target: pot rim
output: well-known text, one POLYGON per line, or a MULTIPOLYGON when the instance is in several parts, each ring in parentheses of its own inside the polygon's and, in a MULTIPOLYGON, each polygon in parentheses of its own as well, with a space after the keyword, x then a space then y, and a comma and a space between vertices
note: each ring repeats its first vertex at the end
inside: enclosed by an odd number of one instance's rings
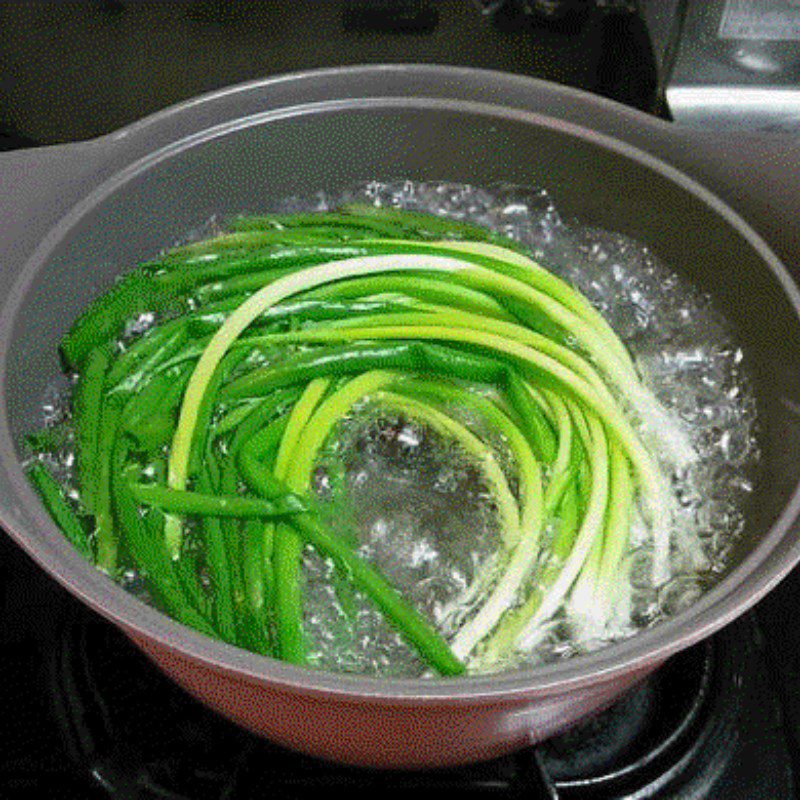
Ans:
MULTIPOLYGON (((0 396, 0 451, 3 471, 14 491, 14 501, 29 509, 38 529, 48 535, 40 541, 29 538, 19 523, 13 508, 0 508, 0 524, 49 573, 94 610, 119 625, 134 639, 142 637, 183 659, 231 673, 250 682, 268 683, 287 691, 385 703, 463 703, 510 700, 525 696, 554 694, 612 680, 623 674, 652 668, 672 654, 710 635, 756 603, 800 561, 800 536, 793 544, 788 536, 800 513, 800 484, 768 533, 743 561, 687 611, 624 640, 559 663, 491 675, 453 678, 385 679, 307 669, 253 653, 206 636, 180 624, 137 599, 78 555, 43 509, 21 470, 10 435, 5 395, 0 396)), ((517 75, 470 68, 404 64, 344 67, 300 72, 237 85, 196 97, 158 112, 86 145, 108 147, 123 166, 95 185, 77 204, 67 209, 23 266, 0 314, 0 375, 5 375, 9 343, 14 317, 28 285, 56 246, 83 215, 152 164, 238 127, 254 125, 290 115, 323 112, 349 107, 431 107, 521 120, 587 140, 647 167, 702 201, 744 237, 776 278, 800 318, 800 292, 788 272, 767 244, 737 212, 691 177, 657 157, 616 138, 536 110, 538 92, 556 93, 569 102, 634 122, 641 127, 667 125, 614 102, 581 91, 517 75), (290 87, 303 82, 332 83, 334 91, 356 80, 373 82, 375 94, 343 99, 335 95, 319 102, 285 106, 212 126, 126 162, 126 147, 135 151, 134 140, 150 136, 155 129, 217 102, 246 92, 267 93, 275 86, 290 87), (421 96, 393 97, 380 94, 384 76, 407 80, 411 91, 423 91, 421 96), (499 99, 496 103, 459 98, 461 84, 486 87, 499 99), (526 93, 528 109, 502 103, 505 90, 526 93), (437 93, 446 87, 448 96, 425 96, 423 81, 434 82, 437 93)))

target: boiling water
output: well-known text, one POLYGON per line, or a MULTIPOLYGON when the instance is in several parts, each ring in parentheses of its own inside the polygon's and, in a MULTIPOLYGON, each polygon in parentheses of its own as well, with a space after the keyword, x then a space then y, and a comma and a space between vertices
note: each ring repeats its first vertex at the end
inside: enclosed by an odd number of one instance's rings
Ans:
MULTIPOLYGON (((731 548, 743 524, 742 509, 751 490, 750 476, 757 458, 754 397, 743 368, 743 356, 711 302, 668 269, 644 245, 619 234, 590 228, 562 219, 547 194, 503 186, 489 191, 451 184, 373 183, 339 197, 290 200, 285 210, 326 210, 348 200, 432 213, 479 223, 526 245, 536 259, 580 289, 602 313, 628 346, 647 385, 688 431, 699 457, 689 470, 672 478, 676 496, 675 539, 668 582, 657 588, 652 583, 649 532, 641 521, 633 526, 626 566, 630 590, 602 627, 574 625, 558 614, 535 647, 492 669, 552 661, 602 646, 691 606, 726 567, 731 548)), ((362 555, 380 567, 393 584, 447 635, 474 609, 454 607, 479 569, 500 548, 499 527, 491 497, 465 455, 417 421, 368 401, 343 423, 333 438, 336 452, 322 455, 317 473, 317 493, 344 534, 351 536, 362 555), (343 496, 332 502, 326 458, 346 465, 343 496)), ((368 601, 332 579, 334 566, 309 550, 306 556, 306 630, 312 663, 328 669, 382 675, 418 675, 423 665, 368 601)), ((494 449, 513 475, 500 441, 494 449)))
MULTIPOLYGON (((598 625, 580 625, 562 613, 556 614, 535 646, 487 669, 499 669, 558 660, 629 635, 691 605, 727 566, 731 548, 743 524, 742 509, 751 490, 750 477, 757 459, 754 397, 744 369, 743 356, 711 302, 674 274, 642 244, 621 235, 563 220, 546 192, 502 186, 487 190, 451 184, 372 183, 338 196, 291 199, 279 211, 327 210, 349 201, 434 213, 483 225, 524 244, 538 261, 573 284, 597 307, 628 346, 647 385, 688 432, 699 457, 688 471, 672 476, 677 508, 669 580, 658 588, 652 582, 650 534, 640 519, 634 526, 622 576, 626 588, 612 618, 598 625)), ((375 398, 366 398, 338 427, 319 457, 313 487, 327 521, 390 580, 394 586, 449 638, 476 607, 462 601, 475 578, 487 572, 500 548, 501 527, 492 495, 470 458, 458 446, 410 416, 398 413, 375 398)), ((367 599, 351 588, 330 563, 308 548, 304 559, 305 627, 310 663, 324 669, 387 676, 416 676, 426 668, 367 599)), ((503 440, 479 417, 454 408, 447 411, 489 441, 512 489, 516 480, 514 464, 503 440)), ((75 499, 74 442, 67 423, 64 444, 49 463, 75 499)), ((46 400, 46 424, 62 422, 68 412, 67 393, 61 383, 46 400)), ((134 570, 119 577, 130 590, 147 600, 147 589, 134 570)), ((200 240, 223 230, 215 218, 182 241, 200 240)), ((154 323, 150 314, 133 321, 125 337, 134 336, 154 323)), ((474 387, 490 394, 492 387, 474 387)))

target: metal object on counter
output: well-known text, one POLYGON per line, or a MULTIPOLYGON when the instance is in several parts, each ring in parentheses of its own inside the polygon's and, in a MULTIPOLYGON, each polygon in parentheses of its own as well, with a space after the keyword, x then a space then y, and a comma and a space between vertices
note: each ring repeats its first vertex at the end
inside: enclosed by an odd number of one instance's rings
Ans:
POLYGON ((742 130, 786 133, 800 137, 800 0, 645 0, 644 9, 662 72, 662 85, 666 108, 675 121, 683 124, 717 130, 742 130))

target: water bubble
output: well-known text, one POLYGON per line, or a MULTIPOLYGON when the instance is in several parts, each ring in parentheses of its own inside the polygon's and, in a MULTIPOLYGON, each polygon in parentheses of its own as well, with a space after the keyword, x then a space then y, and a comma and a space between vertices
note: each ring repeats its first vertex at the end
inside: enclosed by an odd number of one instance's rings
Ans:
POLYGON ((648 547, 642 547, 632 555, 630 564, 629 581, 634 588, 641 589, 647 589, 653 586, 652 576, 653 572, 653 556, 652 549, 648 547))
POLYGON ((697 578, 691 575, 677 575, 662 587, 660 589, 658 595, 658 601, 663 613, 667 615, 672 616, 690 608, 702 595, 702 588, 697 578))

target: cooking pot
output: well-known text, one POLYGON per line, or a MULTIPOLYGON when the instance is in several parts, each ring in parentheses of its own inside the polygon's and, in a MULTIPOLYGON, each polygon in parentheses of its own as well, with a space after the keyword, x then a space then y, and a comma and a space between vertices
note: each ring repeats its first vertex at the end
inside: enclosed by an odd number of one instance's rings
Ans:
POLYGON ((306 72, 233 87, 183 103, 98 140, 0 155, 0 264, 0 370, 0 521, 11 537, 69 591, 121 628, 174 681, 217 711, 274 741, 321 757, 363 765, 406 767, 451 765, 488 758, 552 735, 610 702, 676 652, 708 636, 754 604, 800 560, 797 513, 800 509, 800 295, 789 273, 800 257, 800 148, 789 141, 704 134, 665 123, 588 94, 508 74, 431 66, 378 66, 306 72), (555 664, 491 676, 441 679, 380 679, 310 670, 246 652, 182 626, 132 596, 82 559, 62 536, 25 480, 20 461, 20 438, 37 425, 48 387, 59 372, 57 342, 85 305, 112 284, 117 275, 168 246, 215 214, 261 210, 290 195, 339 190, 370 179, 443 180, 488 186, 499 181, 546 188, 563 214, 635 237, 712 297, 733 325, 746 356, 758 395, 760 469, 728 574, 691 608, 622 642, 555 664))

